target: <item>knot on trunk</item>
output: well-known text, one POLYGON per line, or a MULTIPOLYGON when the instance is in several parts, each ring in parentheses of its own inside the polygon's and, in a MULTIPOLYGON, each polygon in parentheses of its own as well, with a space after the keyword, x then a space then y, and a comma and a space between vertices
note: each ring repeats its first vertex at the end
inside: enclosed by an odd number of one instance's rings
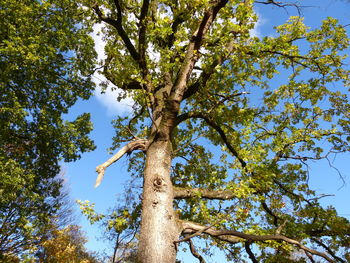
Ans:
POLYGON ((161 192, 165 191, 166 184, 165 184, 164 180, 161 176, 157 175, 153 181, 154 190, 158 192, 161 192))

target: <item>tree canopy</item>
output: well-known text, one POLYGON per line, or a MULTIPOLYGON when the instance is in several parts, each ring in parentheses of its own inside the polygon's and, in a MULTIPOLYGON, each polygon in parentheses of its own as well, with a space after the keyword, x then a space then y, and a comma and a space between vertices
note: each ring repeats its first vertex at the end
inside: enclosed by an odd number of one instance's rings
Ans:
POLYGON ((83 17, 79 5, 74 1, 66 0, 44 1, 20 1, 0 0, 0 171, 0 257, 12 254, 20 255, 36 246, 43 236, 45 227, 61 205, 60 195, 62 179, 56 177, 60 171, 60 160, 73 161, 80 157, 80 153, 95 149, 93 142, 87 137, 92 128, 88 114, 84 114, 71 121, 64 121, 62 115, 80 98, 85 99, 89 98, 94 87, 90 76, 93 70, 95 55, 92 39, 89 35, 89 25, 81 23, 83 17))
MULTIPOLYGON (((304 262, 306 257, 312 263, 321 258, 329 262, 347 262, 350 224, 348 220, 339 216, 333 207, 323 208, 319 202, 321 195, 308 187, 309 161, 326 159, 334 154, 347 152, 349 148, 349 105, 348 101, 349 71, 344 61, 349 43, 346 29, 333 18, 325 19, 319 29, 309 29, 301 16, 291 16, 285 24, 277 26, 273 35, 260 38, 251 34, 259 18, 253 9, 257 5, 267 5, 278 8, 275 12, 284 12, 285 8, 298 8, 295 4, 285 1, 218 0, 212 1, 136 1, 82 1, 89 8, 91 20, 105 25, 103 32, 106 43, 105 52, 107 57, 103 62, 103 74, 113 84, 124 91, 121 96, 131 96, 135 103, 132 116, 117 118, 114 123, 116 133, 112 149, 117 149, 129 140, 111 159, 97 167, 98 177, 96 185, 100 184, 106 168, 126 153, 131 154, 129 170, 134 178, 139 178, 142 183, 142 202, 138 255, 139 262, 174 262, 178 245, 189 241, 191 253, 201 261, 201 255, 195 248, 194 242, 205 251, 211 245, 227 252, 227 259, 236 262, 304 262), (298 259, 294 258, 296 249, 302 251, 305 255, 298 259)), ((134 195, 140 194, 135 186, 134 195)))
MULTIPOLYGON (((136 185, 128 190, 128 202, 112 215, 110 228, 126 235, 137 233, 138 244, 137 261, 151 263, 175 263, 177 251, 187 242, 194 257, 203 262, 202 252, 211 255, 210 246, 226 252, 228 262, 299 262, 325 260, 329 262, 345 262, 349 260, 350 222, 339 216, 333 207, 322 207, 318 200, 323 196, 308 186, 309 162, 329 159, 334 154, 349 152, 350 137, 348 92, 350 73, 345 62, 349 41, 345 27, 332 18, 325 19, 319 29, 309 29, 298 12, 282 25, 276 26, 274 34, 261 38, 252 33, 259 19, 253 8, 259 5, 275 7, 277 12, 299 7, 289 1, 217 0, 142 0, 79 0, 25 1, 17 2, 2 0, 0 12, 5 19, 0 22, 1 48, 0 94, 1 116, 0 131, 1 191, 5 198, 1 200, 1 222, 8 230, 0 235, 5 242, 20 239, 20 249, 30 249, 21 242, 38 229, 40 220, 56 207, 50 203, 58 195, 60 182, 53 179, 59 170, 58 160, 72 161, 80 157, 78 153, 94 149, 93 142, 86 136, 92 128, 86 113, 70 123, 63 121, 61 115, 80 98, 87 99, 94 88, 90 78, 95 64, 92 38, 87 35, 93 24, 102 23, 106 57, 101 63, 101 73, 117 88, 121 89, 120 99, 129 95, 135 102, 131 116, 119 117, 113 122, 116 132, 111 150, 121 149, 112 158, 97 167, 98 176, 96 187, 101 183, 105 170, 125 154, 130 154, 129 169, 136 185), (31 207, 38 207, 41 211, 32 211, 31 207)), ((94 220, 102 219, 86 205, 83 210, 94 220)), ((9 251, 1 248, 2 255, 9 251)))

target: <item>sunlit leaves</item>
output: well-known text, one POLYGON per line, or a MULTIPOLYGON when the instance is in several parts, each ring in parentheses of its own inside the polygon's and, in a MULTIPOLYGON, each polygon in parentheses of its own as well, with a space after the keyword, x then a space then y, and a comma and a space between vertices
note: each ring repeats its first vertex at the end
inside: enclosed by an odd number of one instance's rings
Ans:
MULTIPOLYGON (((157 130, 156 120, 162 118, 170 99, 168 89, 174 88, 185 62, 192 61, 196 63, 186 77, 185 94, 180 103, 179 117, 171 120, 178 125, 171 130, 172 156, 172 180, 175 187, 227 190, 235 196, 230 200, 211 201, 204 199, 200 189, 190 198, 175 203, 180 219, 190 220, 224 229, 234 229, 258 235, 276 233, 278 227, 283 225, 280 231, 288 236, 311 243, 313 234, 306 227, 310 225, 319 231, 322 222, 346 242, 335 229, 339 222, 349 224, 330 210, 320 206, 315 192, 308 187, 308 166, 311 161, 326 160, 333 154, 349 150, 349 104, 347 90, 350 82, 345 50, 350 46, 346 30, 332 18, 325 19, 319 29, 308 27, 301 16, 291 16, 284 24, 276 26, 269 36, 261 37, 251 36, 259 18, 254 11, 254 1, 229 1, 220 11, 203 38, 196 35, 201 29, 200 24, 210 5, 216 1, 165 1, 151 2, 152 7, 144 17, 140 16, 143 1, 127 1, 117 6, 118 1, 98 1, 105 17, 123 22, 117 25, 107 24, 104 34, 107 43, 104 73, 115 86, 124 89, 135 100, 134 115, 116 119, 113 124, 116 129, 113 150, 123 142, 139 137, 152 139, 157 130), (140 85, 137 89, 129 90, 124 85, 136 80, 140 85), (130 44, 120 33, 121 25, 129 38, 130 44), (146 34, 143 42, 141 34, 146 34), (137 50, 137 55, 133 54, 133 49, 137 50)), ((256 243, 253 248, 261 251, 259 260, 269 262, 288 262, 294 252, 291 246, 274 241, 256 243)), ((142 178, 144 153, 131 155, 129 167, 134 179, 142 178)), ((117 217, 124 212, 118 211, 110 225, 122 230, 127 216, 117 217)), ((324 237, 337 250, 340 244, 330 238, 324 237)), ((213 241, 217 246, 233 250, 232 246, 213 241)))
POLYGON ((79 226, 71 225, 59 230, 56 226, 52 226, 49 238, 43 241, 39 245, 40 249, 38 253, 40 258, 40 261, 56 263, 72 262, 73 263, 97 263, 98 261, 93 254, 89 253, 84 247, 84 245, 87 241, 84 235, 79 226))
POLYGON ((91 78, 94 65, 95 52, 93 48, 93 41, 89 34, 91 27, 81 22, 84 15, 83 9, 74 1, 65 0, 53 1, 12 1, 2 0, 0 14, 2 18, 0 22, 0 126, 0 221, 2 226, 0 233, 1 241, 0 252, 23 255, 36 245, 43 236, 45 227, 60 206, 60 193, 62 181, 56 177, 60 171, 59 160, 73 161, 80 157, 80 153, 94 149, 93 142, 86 136, 92 129, 88 114, 83 115, 70 122, 63 122, 62 116, 79 98, 88 99, 94 87, 91 78))

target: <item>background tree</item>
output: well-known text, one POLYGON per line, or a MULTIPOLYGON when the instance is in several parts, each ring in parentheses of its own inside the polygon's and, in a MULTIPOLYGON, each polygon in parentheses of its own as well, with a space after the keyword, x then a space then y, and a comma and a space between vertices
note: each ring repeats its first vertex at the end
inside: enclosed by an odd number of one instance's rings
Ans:
POLYGON ((69 262, 84 263, 96 263, 101 262, 98 255, 96 253, 88 251, 84 246, 87 241, 85 234, 76 223, 77 222, 75 214, 75 204, 71 199, 67 188, 64 184, 61 189, 61 195, 56 199, 59 199, 59 208, 50 218, 41 229, 41 235, 36 237, 38 240, 32 248, 21 256, 22 260, 20 262, 26 262, 63 263, 69 262))
POLYGON ((100 262, 95 255, 87 251, 84 247, 84 245, 87 241, 79 226, 75 225, 69 225, 64 228, 60 229, 53 225, 49 232, 50 236, 48 239, 44 240, 39 244, 40 248, 40 252, 37 255, 38 262, 49 263, 64 263, 68 262, 75 263, 96 263, 100 262))
POLYGON ((77 202, 80 206, 81 211, 87 218, 91 224, 99 224, 103 238, 108 241, 111 245, 113 252, 106 260, 106 262, 119 263, 136 262, 137 237, 140 225, 140 208, 139 197, 135 193, 135 189, 140 187, 133 183, 130 183, 125 186, 125 191, 123 197, 118 198, 116 207, 113 207, 110 211, 105 214, 97 213, 94 208, 96 204, 85 201, 78 200, 77 202))
POLYGON ((321 196, 308 187, 308 162, 329 158, 333 154, 347 152, 349 148, 349 105, 345 87, 349 87, 349 72, 344 65, 345 51, 349 44, 345 29, 332 18, 325 20, 319 29, 310 30, 299 16, 292 17, 284 24, 277 27, 275 34, 262 38, 252 36, 251 32, 258 19, 253 7, 258 4, 286 8, 294 5, 284 1, 221 0, 207 1, 138 1, 100 0, 96 1, 82 1, 90 10, 89 14, 96 23, 104 22, 105 53, 107 57, 103 62, 103 73, 110 82, 124 91, 121 96, 130 95, 135 102, 133 116, 115 119, 116 132, 113 149, 128 141, 110 160, 97 167, 98 177, 96 185, 100 183, 106 168, 126 153, 130 154, 130 173, 143 180, 141 220, 138 251, 138 262, 175 262, 179 243, 188 242, 194 256, 202 260, 193 243, 200 238, 199 245, 206 247, 215 246, 227 252, 227 259, 236 262, 246 262, 248 257, 253 262, 289 262, 296 250, 301 250, 312 263, 321 258, 329 262, 345 262, 349 241, 350 225, 347 219, 338 216, 333 207, 324 208, 318 203, 321 196))
POLYGON ((88 114, 84 114, 71 121, 63 121, 62 116, 79 98, 88 99, 94 87, 89 74, 93 71, 95 52, 93 48, 93 39, 87 34, 91 31, 88 24, 81 24, 82 11, 76 2, 68 0, 42 1, 20 1, 0 0, 0 7, 0 173, 0 257, 11 255, 21 256, 39 243, 45 232, 45 228, 61 205, 60 194, 62 181, 56 177, 60 170, 59 161, 74 161, 80 157, 80 153, 94 149, 93 142, 86 136, 92 129, 88 114))

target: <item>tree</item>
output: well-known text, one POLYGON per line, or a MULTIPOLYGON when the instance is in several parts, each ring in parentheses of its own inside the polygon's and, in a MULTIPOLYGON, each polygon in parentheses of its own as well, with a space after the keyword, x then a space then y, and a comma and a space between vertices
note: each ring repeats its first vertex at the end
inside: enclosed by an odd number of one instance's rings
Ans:
POLYGON ((88 114, 84 114, 71 121, 64 121, 62 116, 79 98, 88 99, 94 87, 90 76, 93 71, 95 52, 93 48, 93 41, 89 35, 89 25, 80 23, 83 14, 75 1, 66 0, 44 1, 19 1, 1 0, 0 14, 2 18, 0 22, 0 197, 0 257, 12 255, 20 256, 38 244, 50 219, 55 215, 60 206, 60 194, 62 181, 56 177, 60 171, 59 161, 73 161, 81 157, 79 153, 94 150, 94 144, 87 136, 92 128, 88 114))
POLYGON ((95 204, 85 201, 78 200, 77 202, 80 206, 82 212, 92 224, 99 223, 103 234, 103 238, 112 244, 113 253, 109 258, 107 262, 120 263, 135 262, 136 258, 136 248, 137 246, 136 237, 138 233, 140 224, 140 209, 141 207, 138 200, 138 196, 134 194, 133 190, 135 186, 134 184, 128 184, 125 188, 124 197, 117 199, 117 206, 111 209, 110 213, 105 214, 97 213, 94 208, 95 204))
POLYGON ((50 232, 51 236, 46 240, 40 243, 40 252, 38 255, 39 262, 51 263, 64 263, 68 262, 75 263, 95 263, 99 262, 94 255, 88 252, 84 247, 84 245, 87 241, 80 229, 80 227, 76 225, 70 225, 62 229, 58 229, 54 224, 50 232))
MULTIPOLYGON (((87 241, 85 235, 76 223, 75 214, 75 204, 70 198, 68 188, 62 187, 60 196, 56 199, 60 200, 59 208, 40 229, 41 231, 40 236, 36 236, 37 239, 34 246, 28 251, 17 256, 18 260, 14 262, 30 263, 34 262, 57 263, 64 262, 79 263, 96 263, 101 262, 95 252, 88 251, 84 246, 87 241), (21 261, 19 258, 20 255, 21 261)), ((9 260, 6 258, 5 263, 9 260)))
POLYGON ((344 64, 345 50, 350 45, 345 29, 332 18, 325 20, 319 29, 310 30, 299 16, 292 17, 284 24, 277 27, 275 35, 259 38, 251 35, 258 18, 254 11, 254 5, 267 5, 288 8, 294 5, 283 1, 222 0, 204 1, 150 1, 88 0, 82 2, 88 7, 87 14, 94 22, 104 24, 105 53, 107 57, 103 62, 103 74, 110 82, 123 91, 120 96, 131 96, 135 102, 133 116, 119 117, 113 122, 116 129, 113 150, 129 140, 112 158, 97 167, 98 176, 96 187, 100 184, 106 168, 126 154, 130 155, 130 170, 133 176, 143 179, 141 221, 138 250, 138 262, 175 262, 179 244, 186 241, 190 244, 193 255, 202 260, 192 241, 200 239, 199 245, 215 246, 228 252, 228 259, 237 262, 246 262, 245 255, 253 262, 289 262, 296 250, 301 250, 312 263, 318 258, 331 262, 344 262, 348 250, 350 225, 347 219, 338 216, 333 207, 323 208, 319 202, 320 196, 308 186, 308 163, 315 160, 324 160, 335 154, 349 151, 349 104, 345 89, 349 84, 349 72, 344 64))

